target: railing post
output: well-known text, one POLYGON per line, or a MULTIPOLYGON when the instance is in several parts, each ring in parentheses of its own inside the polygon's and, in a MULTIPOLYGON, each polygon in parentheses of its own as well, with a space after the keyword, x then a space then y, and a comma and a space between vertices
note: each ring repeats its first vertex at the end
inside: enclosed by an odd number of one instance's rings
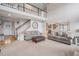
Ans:
POLYGON ((38 7, 38 16, 40 16, 40 11, 38 7))
POLYGON ((23 10, 25 13, 25 4, 23 2, 23 10))

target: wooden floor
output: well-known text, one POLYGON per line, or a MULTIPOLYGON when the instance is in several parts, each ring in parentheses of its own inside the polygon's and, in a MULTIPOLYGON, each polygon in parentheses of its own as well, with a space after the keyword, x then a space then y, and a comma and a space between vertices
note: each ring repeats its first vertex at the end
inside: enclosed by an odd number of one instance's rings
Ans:
POLYGON ((11 35, 7 36, 4 40, 0 40, 0 45, 4 45, 9 44, 15 41, 16 39, 16 37, 14 35, 11 35))

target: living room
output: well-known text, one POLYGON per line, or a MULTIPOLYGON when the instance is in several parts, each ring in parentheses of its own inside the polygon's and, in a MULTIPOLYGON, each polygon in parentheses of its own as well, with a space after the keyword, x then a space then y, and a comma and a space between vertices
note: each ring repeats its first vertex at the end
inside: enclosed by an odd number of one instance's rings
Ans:
POLYGON ((44 3, 46 4, 40 3, 15 3, 17 4, 9 3, 3 3, 1 4, 0 5, 0 35, 1 33, 0 38, 0 42, 1 50, 0 55, 3 56, 17 55, 20 56, 20 55, 23 56, 52 56, 56 55, 61 56, 72 56, 79 55, 79 47, 78 49, 79 43, 79 39, 78 34, 79 36, 79 32, 78 21, 79 23, 78 17, 79 11, 78 7, 79 9, 79 4, 69 3, 44 3))
MULTIPOLYGON (((73 38, 76 37, 78 37, 79 34, 78 29, 79 31, 78 26, 78 12, 79 12, 77 8, 79 8, 78 4, 79 5, 78 3, 75 4, 71 3, 73 4, 66 3, 68 4, 61 3, 63 4, 57 3, 53 4, 49 4, 47 7, 48 12, 49 11, 47 14, 47 18, 50 20, 47 20, 47 23, 49 24, 46 24, 52 27, 48 30, 52 29, 54 29, 50 31, 55 32, 62 32, 69 33, 67 34, 73 38), (57 25, 57 29, 56 27, 57 25), (55 26, 55 30, 54 28, 55 26), (51 9, 51 7, 52 7, 52 8, 51 9), (53 26, 53 24, 54 24, 54 25, 53 26)), ((75 42, 76 44, 79 42, 75 42)), ((77 41, 78 41, 78 40, 77 39, 77 41)))

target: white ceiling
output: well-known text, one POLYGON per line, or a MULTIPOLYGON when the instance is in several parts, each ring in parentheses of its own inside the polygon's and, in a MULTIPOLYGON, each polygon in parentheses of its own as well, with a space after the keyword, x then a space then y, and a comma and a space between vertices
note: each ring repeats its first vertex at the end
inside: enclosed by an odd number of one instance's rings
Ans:
POLYGON ((47 15, 48 17, 47 18, 51 21, 53 21, 58 22, 56 21, 61 22, 65 21, 76 22, 77 21, 78 23, 79 19, 79 4, 78 3, 74 4, 76 3, 55 3, 51 4, 48 4, 47 6, 47 10, 48 14, 47 15))

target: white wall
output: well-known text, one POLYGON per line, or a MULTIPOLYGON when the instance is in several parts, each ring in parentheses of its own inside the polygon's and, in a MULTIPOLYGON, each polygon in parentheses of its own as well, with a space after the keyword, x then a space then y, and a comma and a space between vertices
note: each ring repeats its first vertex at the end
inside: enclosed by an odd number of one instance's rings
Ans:
POLYGON ((9 35, 14 35, 15 34, 14 30, 14 26, 13 23, 15 23, 11 20, 15 20, 7 17, 1 17, 0 20, 1 23, 0 28, 0 34, 9 35), (5 26, 10 25, 10 28, 5 26))
POLYGON ((32 31, 37 30, 42 33, 43 33, 43 22, 34 20, 31 20, 31 27, 26 31, 32 31), (33 22, 37 22, 38 26, 38 28, 34 29, 32 26, 33 22))
POLYGON ((79 32, 76 32, 77 29, 79 29, 79 22, 75 22, 71 23, 71 30, 74 36, 75 34, 75 36, 79 35, 79 32))
POLYGON ((70 25, 72 26, 70 26, 72 33, 75 33, 75 30, 78 29, 79 29, 79 4, 78 3, 74 4, 75 3, 70 4, 66 3, 67 4, 62 3, 64 4, 58 3, 51 3, 53 4, 48 4, 47 6, 47 10, 48 14, 47 15, 48 21, 46 21, 50 23, 61 22, 70 22, 70 25))
POLYGON ((79 4, 66 4, 62 3, 64 4, 57 3, 59 4, 55 3, 57 4, 53 3, 55 4, 51 3, 53 4, 49 4, 47 5, 47 9, 48 15, 47 13, 48 20, 59 21, 59 22, 62 21, 72 21, 78 19, 79 19, 78 14, 79 16, 79 4))
MULTIPOLYGON (((18 29, 16 30, 17 34, 21 34, 27 30, 29 27, 30 29, 31 23, 30 21, 18 29)), ((14 26, 15 24, 15 28, 17 28, 21 25, 27 21, 29 20, 20 19, 22 20, 16 20, 14 26), (16 22, 19 21, 19 23, 16 22)))
POLYGON ((40 22, 38 24, 38 29, 40 33, 43 33, 43 24, 44 23, 40 22))
POLYGON ((5 35, 14 35, 14 30, 13 32, 14 27, 13 29, 13 23, 11 22, 6 22, 5 20, 3 27, 4 36, 5 35))
POLYGON ((15 24, 15 28, 16 28, 23 24, 25 21, 24 22, 21 18, 21 20, 16 20, 14 26, 15 24), (17 23, 18 22, 20 23, 17 23))

